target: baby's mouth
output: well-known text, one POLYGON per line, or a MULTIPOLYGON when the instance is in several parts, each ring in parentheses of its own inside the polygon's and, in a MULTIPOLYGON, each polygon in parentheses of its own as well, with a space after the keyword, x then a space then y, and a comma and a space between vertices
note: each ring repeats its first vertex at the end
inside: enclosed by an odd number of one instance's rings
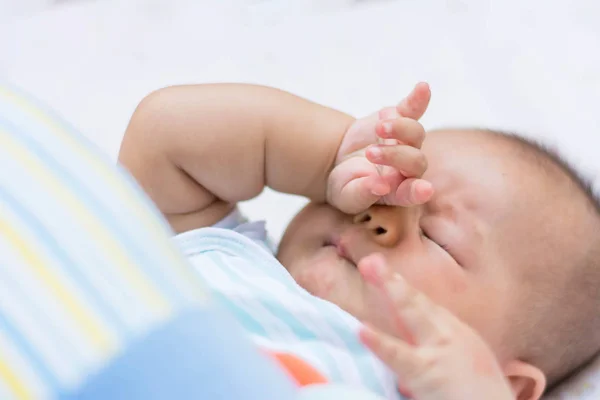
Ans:
POLYGON ((347 251, 340 238, 338 237, 334 237, 324 242, 323 247, 334 247, 338 256, 344 259, 349 262, 355 266, 356 266, 355 262, 352 260, 347 251))

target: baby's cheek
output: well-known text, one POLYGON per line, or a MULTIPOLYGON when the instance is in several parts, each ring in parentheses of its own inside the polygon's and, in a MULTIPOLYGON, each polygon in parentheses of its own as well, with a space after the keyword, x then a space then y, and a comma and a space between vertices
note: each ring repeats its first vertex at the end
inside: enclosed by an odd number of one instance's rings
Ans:
POLYGON ((310 293, 315 296, 322 298, 327 299, 331 296, 335 286, 336 278, 336 273, 331 268, 327 268, 323 266, 313 265, 312 267, 304 268, 300 271, 292 275, 297 283, 310 293))

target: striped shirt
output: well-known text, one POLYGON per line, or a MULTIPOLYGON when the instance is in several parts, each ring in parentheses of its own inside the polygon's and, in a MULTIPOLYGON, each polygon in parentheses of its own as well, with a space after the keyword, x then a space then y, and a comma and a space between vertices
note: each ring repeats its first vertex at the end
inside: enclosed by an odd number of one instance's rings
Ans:
POLYGON ((175 240, 192 263, 213 298, 230 313, 258 346, 267 350, 288 353, 303 359, 319 371, 331 382, 368 390, 387 399, 399 399, 395 377, 386 367, 361 344, 358 338, 359 321, 335 305, 312 295, 299 286, 273 255, 263 222, 245 222, 236 211, 214 227, 195 230, 178 235, 175 240))

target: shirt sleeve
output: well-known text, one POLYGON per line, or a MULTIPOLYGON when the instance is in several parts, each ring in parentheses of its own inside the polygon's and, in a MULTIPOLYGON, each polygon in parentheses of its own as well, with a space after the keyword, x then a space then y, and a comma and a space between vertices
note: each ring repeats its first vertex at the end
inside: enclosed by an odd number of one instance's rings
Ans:
POLYGON ((213 227, 235 231, 251 239, 260 245, 266 248, 270 253, 275 254, 276 250, 275 242, 269 237, 266 227, 266 223, 264 220, 258 221, 249 221, 241 212, 237 206, 235 209, 220 221, 216 223, 213 227))

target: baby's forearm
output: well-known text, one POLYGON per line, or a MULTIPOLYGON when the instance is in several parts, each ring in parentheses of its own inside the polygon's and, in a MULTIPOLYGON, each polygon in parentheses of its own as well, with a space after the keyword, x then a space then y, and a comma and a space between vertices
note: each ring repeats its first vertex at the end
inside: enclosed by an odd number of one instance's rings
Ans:
MULTIPOLYGON (((339 144, 345 132, 354 119, 347 115, 278 90, 261 86, 230 84, 169 87, 153 93, 141 102, 133 116, 124 138, 119 159, 132 173, 166 215, 184 215, 198 212, 217 202, 233 203, 252 198, 268 186, 278 191, 305 196, 317 201, 324 200, 327 176, 333 165, 339 144)), ((198 218, 200 224, 206 224, 203 218, 198 218)))

